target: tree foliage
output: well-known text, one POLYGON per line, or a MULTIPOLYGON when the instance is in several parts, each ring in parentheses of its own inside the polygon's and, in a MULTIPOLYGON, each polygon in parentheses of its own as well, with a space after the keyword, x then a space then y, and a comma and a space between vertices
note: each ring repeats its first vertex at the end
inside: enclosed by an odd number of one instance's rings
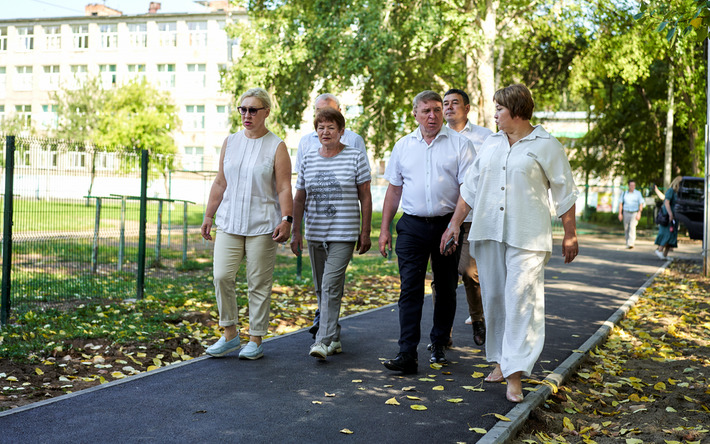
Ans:
POLYGON ((708 27, 710 27, 710 4, 705 0, 651 0, 640 5, 639 11, 634 17, 641 22, 652 28, 657 32, 663 34, 668 41, 673 41, 677 38, 686 36, 698 42, 705 40, 708 36, 708 27))
MULTIPOLYGON (((506 47, 511 48, 509 60, 514 59, 521 46, 541 43, 533 37, 544 20, 537 20, 552 10, 553 1, 515 0, 419 0, 408 2, 393 2, 382 0, 354 0, 347 2, 334 2, 327 0, 306 0, 278 1, 251 0, 242 3, 248 10, 249 20, 226 28, 229 35, 240 39, 240 53, 232 69, 225 74, 223 87, 237 95, 251 86, 263 86, 273 94, 278 104, 272 113, 273 124, 293 128, 299 127, 313 90, 339 93, 349 90, 358 91, 362 111, 358 118, 347 123, 363 136, 376 157, 389 150, 397 138, 414 127, 411 117, 411 101, 415 94, 426 89, 443 91, 451 87, 467 89, 472 97, 473 113, 479 122, 492 127, 492 97, 495 86, 493 75, 497 66, 501 70, 508 70, 503 60, 495 58, 496 51, 506 47)), ((533 79, 551 91, 567 78, 567 71, 560 68, 571 55, 566 21, 560 21, 558 29, 548 25, 541 39, 547 39, 549 56, 558 62, 551 71, 538 64, 536 74, 519 74, 516 78, 533 79), (560 38, 565 44, 555 44, 560 38)), ((513 69, 530 70, 533 65, 511 64, 513 69)), ((498 78, 513 79, 516 75, 510 74, 498 78)))

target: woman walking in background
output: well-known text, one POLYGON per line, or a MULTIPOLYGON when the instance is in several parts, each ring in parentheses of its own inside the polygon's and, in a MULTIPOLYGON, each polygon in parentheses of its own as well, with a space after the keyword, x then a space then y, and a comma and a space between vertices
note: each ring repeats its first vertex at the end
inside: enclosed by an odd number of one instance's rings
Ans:
POLYGON ((669 222, 668 225, 659 224, 659 230, 654 243, 659 246, 654 253, 661 259, 666 260, 671 248, 677 248, 677 240, 678 222, 675 218, 673 211, 676 201, 677 193, 683 176, 678 176, 674 178, 665 194, 661 193, 659 189, 654 185, 654 192, 664 201, 659 211, 667 213, 669 222))
POLYGON ((229 136, 225 139, 220 155, 219 170, 211 189, 201 233, 206 240, 213 240, 210 234, 214 216, 217 229, 214 251, 214 282, 219 315, 219 325, 224 328, 224 335, 205 351, 211 356, 220 357, 239 349, 238 310, 235 288, 236 275, 242 260, 246 257, 246 269, 249 297, 249 341, 239 354, 240 359, 260 359, 263 355, 262 337, 268 333, 271 294, 277 243, 288 241, 292 220, 291 167, 289 154, 283 141, 266 128, 265 122, 270 113, 271 101, 267 92, 260 88, 252 88, 240 97, 238 110, 242 117, 243 130, 229 136))

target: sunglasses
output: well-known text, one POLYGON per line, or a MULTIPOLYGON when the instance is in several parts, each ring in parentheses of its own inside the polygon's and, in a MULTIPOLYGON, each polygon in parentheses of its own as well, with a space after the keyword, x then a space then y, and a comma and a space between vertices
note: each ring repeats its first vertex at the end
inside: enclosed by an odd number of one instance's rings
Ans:
POLYGON ((259 110, 262 110, 267 108, 265 107, 257 108, 253 107, 249 107, 249 108, 241 106, 237 108, 240 114, 244 115, 248 114, 252 115, 256 115, 259 110))

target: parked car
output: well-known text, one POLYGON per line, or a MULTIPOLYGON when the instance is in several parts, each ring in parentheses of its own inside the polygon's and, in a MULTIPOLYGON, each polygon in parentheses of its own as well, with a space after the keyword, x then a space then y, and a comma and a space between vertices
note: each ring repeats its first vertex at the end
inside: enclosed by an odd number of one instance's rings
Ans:
POLYGON ((704 178, 687 176, 683 177, 678 190, 676 202, 673 210, 676 220, 686 228, 690 238, 702 240, 704 235, 704 205, 705 183, 704 178))

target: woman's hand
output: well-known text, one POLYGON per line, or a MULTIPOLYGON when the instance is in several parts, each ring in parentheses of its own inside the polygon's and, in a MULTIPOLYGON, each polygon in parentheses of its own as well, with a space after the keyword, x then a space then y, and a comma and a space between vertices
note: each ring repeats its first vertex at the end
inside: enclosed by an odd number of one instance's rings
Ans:
POLYGON ((367 252, 371 247, 371 241, 369 232, 361 232, 358 239, 356 246, 356 250, 358 251, 358 254, 363 254, 367 252))
POLYGON ((286 242, 290 235, 291 228, 291 224, 286 221, 282 221, 277 227, 273 233, 272 237, 276 242, 281 243, 286 242))
POLYGON ((203 223, 201 227, 201 234, 203 238, 209 241, 213 240, 213 239, 210 233, 212 228, 213 223, 213 219, 210 217, 205 217, 203 221, 203 223))
POLYGON ((578 244, 576 233, 569 234, 565 233, 562 242, 562 255, 565 257, 564 264, 571 263, 578 254, 579 249, 578 244))
POLYGON ((300 230, 294 230, 291 241, 290 245, 291 249, 292 252, 297 256, 301 255, 302 249, 302 236, 300 232, 300 230))

